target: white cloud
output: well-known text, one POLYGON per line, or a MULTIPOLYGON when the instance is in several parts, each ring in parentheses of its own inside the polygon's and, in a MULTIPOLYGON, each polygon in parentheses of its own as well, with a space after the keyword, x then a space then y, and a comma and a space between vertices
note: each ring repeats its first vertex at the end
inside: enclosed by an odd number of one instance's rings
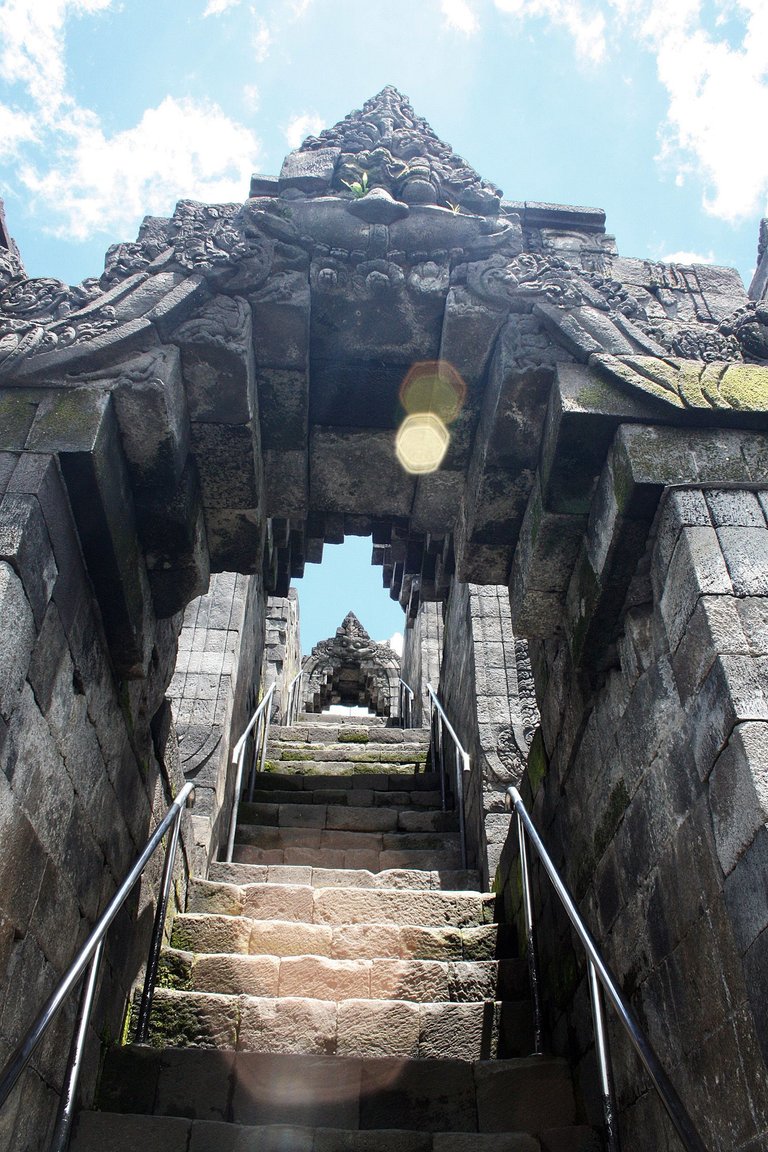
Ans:
POLYGON ((232 8, 240 4, 242 0, 208 0, 208 3, 203 13, 203 17, 219 15, 232 8))
POLYGON ((479 30, 479 22, 476 14, 468 0, 441 0, 441 10, 447 26, 470 36, 479 30))
POLYGON ((391 636, 387 642, 392 650, 400 657, 402 657, 404 642, 403 634, 398 631, 391 636))
POLYGON ((260 21, 252 40, 255 60, 258 63, 262 63, 268 56, 272 41, 272 34, 270 29, 264 21, 260 21))
POLYGON ((577 54, 588 61, 597 62, 604 58, 606 50, 606 17, 597 4, 585 5, 575 0, 492 0, 499 11, 523 20, 530 18, 543 18, 554 24, 563 26, 572 36, 577 54))
POLYGON ((768 191, 768 154, 756 137, 756 130, 768 121, 768 9, 762 0, 714 0, 720 15, 735 11, 743 20, 740 44, 710 34, 702 25, 696 0, 681 0, 679 5, 652 0, 645 5, 645 19, 639 32, 655 54, 659 79, 669 97, 667 116, 661 132, 660 160, 674 169, 679 183, 691 170, 702 176, 708 188, 703 205, 712 214, 730 221, 761 211, 768 191))
MULTIPOLYGON (((768 3, 764 0, 711 0, 706 9, 700 0, 491 0, 497 10, 519 21, 542 19, 571 33, 577 55, 593 65, 604 59, 611 41, 618 43, 619 34, 628 35, 655 56, 659 81, 668 98, 667 112, 660 130, 659 163, 670 168, 679 186, 692 174, 705 183, 704 206, 709 213, 731 221, 765 210, 768 187, 768 150, 763 147, 759 133, 768 120, 768 3)), ((444 16, 448 9, 469 10, 468 0, 441 0, 444 16)))
POLYGON ((242 95, 245 105, 249 112, 256 113, 259 109, 261 100, 259 88, 253 84, 249 84, 244 87, 242 95))
POLYGON ((308 135, 316 135, 324 126, 322 118, 315 113, 304 113, 293 116, 284 129, 284 136, 290 148, 298 148, 308 135))
POLYGON ((659 259, 665 263, 672 263, 686 265, 700 264, 709 265, 715 264, 716 260, 714 253, 710 251, 709 253, 705 254, 684 250, 680 250, 662 255, 659 259))
POLYGON ((109 8, 113 0, 39 0, 33 4, 28 0, 5 0, 0 9, 0 76, 9 83, 22 85, 35 104, 38 116, 48 122, 55 118, 66 98, 66 70, 64 58, 64 29, 67 19, 74 16, 94 13, 109 8))
POLYGON ((0 158, 11 157, 15 155, 20 145, 36 138, 36 130, 34 119, 25 113, 0 104, 0 158))
POLYGON ((72 125, 70 146, 51 169, 40 171, 27 164, 21 171, 21 181, 49 216, 53 232, 83 241, 101 230, 124 236, 126 228, 134 228, 144 214, 168 214, 178 199, 187 197, 209 202, 242 201, 247 195, 249 175, 258 156, 258 142, 249 130, 233 122, 215 105, 166 97, 157 108, 147 110, 138 125, 107 138, 96 115, 82 110, 72 125))

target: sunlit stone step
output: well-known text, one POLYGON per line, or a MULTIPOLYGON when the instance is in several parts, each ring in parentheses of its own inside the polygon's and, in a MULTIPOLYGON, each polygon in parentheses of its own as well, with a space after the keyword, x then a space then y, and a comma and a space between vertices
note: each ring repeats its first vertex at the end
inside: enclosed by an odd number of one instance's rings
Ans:
POLYGON ((308 924, 300 921, 272 920, 256 920, 245 916, 205 913, 184 913, 174 919, 171 943, 178 950, 203 953, 219 953, 262 954, 280 956, 308 954, 340 959, 371 958, 459 960, 494 960, 497 954, 498 924, 488 924, 469 927, 380 924, 308 924))
POLYGON ((328 1000, 300 996, 260 997, 157 988, 150 1021, 149 1044, 160 1047, 203 1047, 233 1049, 242 1051, 336 1055, 365 1058, 392 1057, 451 1059, 471 1061, 497 1057, 502 1004, 490 1001, 467 1003, 416 1003, 404 1000, 363 998, 328 1000))
POLYGON ((293 865, 253 865, 217 862, 209 867, 208 881, 243 885, 253 883, 306 884, 316 887, 352 887, 409 889, 413 890, 480 891, 480 874, 474 870, 450 870, 392 869, 377 873, 361 869, 328 868, 293 865))
POLYGON ((285 957, 280 956, 184 952, 168 948, 161 959, 160 982, 163 987, 185 990, 266 997, 298 996, 329 1000, 357 998, 392 999, 419 1002, 468 1002, 520 999, 527 991, 526 972, 520 961, 495 961, 475 962, 377 958, 340 960, 310 955, 285 957))

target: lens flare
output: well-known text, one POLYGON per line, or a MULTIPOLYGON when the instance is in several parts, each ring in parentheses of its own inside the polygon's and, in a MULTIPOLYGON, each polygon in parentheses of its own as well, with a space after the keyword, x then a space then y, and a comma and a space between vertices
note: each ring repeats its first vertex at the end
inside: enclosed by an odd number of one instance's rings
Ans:
POLYGON ((446 453, 450 439, 450 435, 444 422, 439 416, 431 412, 418 412, 406 417, 398 430, 395 443, 397 457, 402 467, 411 474, 427 474, 435 471, 439 468, 446 453))
POLYGON ((460 374, 448 361, 442 360, 418 362, 410 369, 401 386, 399 396, 404 409, 410 415, 417 413, 431 413, 436 415, 446 426, 456 419, 463 405, 466 394, 466 386, 460 374))

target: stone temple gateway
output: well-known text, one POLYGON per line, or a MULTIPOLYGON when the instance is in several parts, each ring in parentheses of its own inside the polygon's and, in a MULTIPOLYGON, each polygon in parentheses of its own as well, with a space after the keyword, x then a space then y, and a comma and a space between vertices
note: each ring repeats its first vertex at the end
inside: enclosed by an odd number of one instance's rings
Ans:
MULTIPOLYGON (((423 690, 441 654, 440 697, 473 761, 465 786, 470 853, 485 885, 495 882, 497 915, 514 927, 521 898, 503 788, 517 778, 540 832, 710 1149, 756 1152, 768 1144, 768 231, 762 228, 757 271, 748 294, 733 269, 662 264, 620 256, 600 210, 506 199, 447 146, 394 88, 386 88, 363 107, 287 156, 279 177, 255 176, 244 204, 179 203, 171 218, 146 218, 136 240, 110 247, 102 276, 75 286, 25 276, 20 255, 0 220, 0 774, 0 1055, 5 1059, 60 976, 185 777, 196 782, 196 803, 186 818, 174 898, 184 908, 188 878, 205 879, 225 842, 234 786, 228 755, 260 696, 259 670, 272 636, 295 627, 289 584, 345 534, 371 535, 374 561, 410 623, 403 673, 416 692, 416 719, 429 726, 423 690), (395 434, 408 411, 402 385, 416 364, 445 364, 463 383, 439 469, 408 473, 395 456, 395 434)), ((513 1148, 591 1149, 600 1123, 583 962, 543 880, 537 891, 548 1050, 570 1061, 577 1135, 534 1133, 513 1148)), ((92 1103, 102 1046, 120 1039, 126 1005, 146 954, 160 863, 118 919, 107 948, 83 1075, 83 1103, 92 1103)), ((46 1148, 76 1006, 69 1001, 0 1116, 7 1148, 46 1148)), ((617 1028, 611 1032, 624 1148, 678 1148, 662 1110, 617 1028)), ((167 1103, 157 1139, 199 1138, 167 1103)), ((280 698, 298 665, 295 651, 275 675, 280 698)), ((434 1148, 501 1148, 501 1143, 439 1143, 434 1148)), ((140 1076, 129 1112, 143 1112, 140 1076)))

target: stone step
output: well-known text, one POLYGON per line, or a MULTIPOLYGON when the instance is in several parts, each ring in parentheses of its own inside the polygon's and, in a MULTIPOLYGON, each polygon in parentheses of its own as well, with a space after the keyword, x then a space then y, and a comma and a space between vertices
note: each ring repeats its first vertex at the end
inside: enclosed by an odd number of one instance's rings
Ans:
POLYGON ((527 992, 527 972, 524 962, 516 960, 474 962, 426 960, 375 959, 338 960, 310 955, 285 957, 264 955, 224 954, 204 954, 168 949, 162 954, 159 981, 162 987, 184 990, 264 997, 301 997, 325 1000, 361 999, 467 1003, 489 1000, 509 1001, 524 998, 527 992))
POLYGON ((236 833, 236 843, 267 849, 307 848, 314 849, 362 850, 375 853, 413 851, 428 852, 442 852, 455 850, 458 845, 458 834, 454 832, 382 832, 304 827, 288 827, 239 824, 236 833))
POLYGON ((497 923, 469 927, 339 923, 311 924, 280 919, 267 920, 213 913, 185 913, 175 916, 171 938, 171 946, 182 951, 200 953, 260 954, 276 956, 312 955, 338 959, 428 959, 462 961, 484 961, 496 959, 500 949, 499 940, 506 942, 506 934, 497 923))
POLYGON ((457 849, 438 852, 434 851, 392 850, 381 851, 361 849, 341 849, 296 847, 271 849, 236 843, 234 849, 234 861, 242 864, 267 866, 280 865, 303 866, 332 869, 363 869, 378 872, 394 869, 454 870, 462 868, 461 852, 457 849))
POLYGON ((427 747, 430 741, 430 729, 406 729, 377 726, 344 724, 317 724, 309 722, 287 726, 271 726, 269 736, 270 742, 303 744, 316 743, 344 743, 356 744, 375 743, 379 745, 406 744, 427 747))
POLYGON ((350 887, 315 888, 306 884, 253 883, 240 886, 226 883, 192 880, 188 888, 187 913, 240 915, 252 919, 299 921, 306 924, 374 924, 469 927, 492 923, 496 898, 492 893, 457 892, 350 887))
POLYGON ((278 758, 272 758, 268 755, 265 761, 265 771, 262 775, 290 774, 296 772, 306 775, 329 775, 338 777, 362 775, 369 776, 374 774, 390 776, 401 775, 417 775, 423 762, 413 757, 409 760, 395 761, 384 757, 378 760, 370 760, 297 758, 292 756, 278 758))
POLYGON ((71 1146, 72 1152, 119 1152, 141 1148, 143 1152, 242 1152, 249 1149, 265 1152, 600 1152, 601 1143, 594 1130, 577 1128, 561 1129, 542 1133, 541 1141, 526 1133, 487 1134, 479 1133, 420 1133, 406 1130, 384 1129, 367 1132, 346 1129, 314 1128, 293 1124, 236 1126, 223 1122, 190 1120, 178 1117, 157 1117, 84 1111, 80 1116, 71 1146))
POLYGON ((352 788, 344 785, 358 780, 354 775, 338 778, 329 778, 331 782, 315 789, 298 789, 271 787, 271 774, 265 775, 258 780, 259 788, 254 790, 253 803, 293 804, 328 804, 365 807, 407 807, 428 810, 441 810, 441 795, 439 790, 408 790, 400 789, 392 791, 376 790, 359 787, 352 788), (340 779, 339 787, 335 782, 340 779))
POLYGON ((217 862, 209 866, 208 881, 243 885, 255 883, 292 884, 307 884, 313 887, 343 887, 388 888, 417 890, 480 891, 480 873, 473 870, 444 871, 411 869, 391 869, 376 873, 364 869, 328 868, 293 865, 252 865, 217 862))
MULTIPOLYGON (((596 1152, 601 1146, 587 1139, 587 1130, 577 1128, 570 1143, 562 1131, 575 1122, 575 1105, 569 1069, 563 1060, 540 1057, 486 1061, 381 1058, 365 1060, 327 1055, 313 1056, 188 1049, 159 1051, 141 1045, 112 1049, 106 1057, 97 1104, 104 1112, 187 1117, 185 1132, 188 1139, 190 1122, 228 1121, 235 1125, 298 1124, 320 1129, 341 1128, 354 1132, 350 1143, 308 1146, 329 1151, 374 1152, 380 1145, 366 1142, 364 1133, 393 1128, 424 1133, 428 1141, 434 1133, 529 1133, 541 1141, 541 1152, 596 1152)), ((73 1144, 73 1152, 133 1151, 178 1152, 169 1127, 168 1143, 151 1145, 143 1137, 152 1130, 136 1125, 134 1143, 118 1144, 112 1134, 97 1144, 73 1144)), ((219 1140, 179 1145, 183 1152, 236 1152, 222 1125, 219 1140)), ((443 1152, 461 1152, 467 1145, 435 1144, 443 1152)), ((283 1144, 284 1152, 308 1145, 283 1144)), ((262 1148, 262 1144, 241 1144, 237 1148, 262 1148)), ((82 1119, 76 1142, 84 1130, 82 1119)))
MULTIPOLYGON (((458 818, 457 813, 425 810, 413 811, 403 807, 369 806, 352 804, 318 803, 246 803, 240 804, 238 812, 238 827, 242 830, 243 825, 256 825, 274 827, 292 827, 363 832, 454 832, 458 830, 458 818)), ((349 795, 356 796, 357 790, 349 795)))
POLYGON ((157 988, 150 1021, 148 1043, 159 1048, 188 1046, 258 1052, 336 1055, 364 1058, 403 1057, 414 1059, 451 1059, 473 1061, 500 1056, 502 1003, 491 1001, 467 1003, 417 1003, 404 1000, 360 998, 329 1000, 299 996, 267 997, 157 988))
POLYGON ((424 763, 426 759, 426 750, 423 745, 365 745, 346 743, 332 743, 321 745, 314 743, 310 745, 269 741, 267 749, 267 760, 291 761, 344 762, 355 763, 367 765, 384 763, 396 766, 402 764, 424 763))
POLYGON ((296 792, 306 791, 312 794, 325 790, 351 792, 356 795, 350 802, 357 804, 362 802, 355 798, 358 791, 372 791, 376 793, 429 792, 440 795, 440 780, 437 773, 427 772, 418 773, 398 772, 391 773, 361 772, 348 772, 338 775, 328 773, 326 764, 323 771, 309 775, 302 772, 267 772, 258 774, 256 780, 259 790, 275 789, 296 792))

